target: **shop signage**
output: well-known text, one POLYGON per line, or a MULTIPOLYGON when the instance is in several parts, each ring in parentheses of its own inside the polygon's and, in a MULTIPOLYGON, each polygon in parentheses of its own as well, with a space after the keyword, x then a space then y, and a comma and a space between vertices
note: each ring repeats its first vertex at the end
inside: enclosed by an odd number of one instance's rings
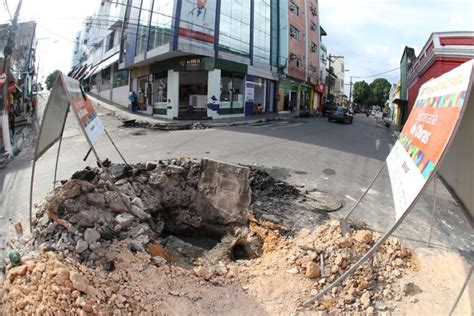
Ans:
POLYGON ((179 61, 178 70, 183 71, 192 71, 205 70, 204 64, 205 66, 205 64, 202 58, 191 58, 193 59, 188 59, 179 61))
POLYGON ((438 167, 443 157, 448 150, 462 117, 463 111, 467 100, 469 89, 468 89, 474 61, 470 61, 447 73, 426 83, 421 87, 413 108, 400 136, 386 160, 388 168, 393 195, 397 220, 402 217, 421 192, 438 167))

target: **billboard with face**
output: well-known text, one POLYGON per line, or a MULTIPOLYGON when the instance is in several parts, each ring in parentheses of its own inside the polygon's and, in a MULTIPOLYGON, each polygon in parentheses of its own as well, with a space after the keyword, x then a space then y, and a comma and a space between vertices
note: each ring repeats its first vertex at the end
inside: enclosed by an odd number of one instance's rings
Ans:
POLYGON ((216 0, 183 0, 181 9, 179 29, 179 44, 190 45, 213 48, 215 33, 216 0))

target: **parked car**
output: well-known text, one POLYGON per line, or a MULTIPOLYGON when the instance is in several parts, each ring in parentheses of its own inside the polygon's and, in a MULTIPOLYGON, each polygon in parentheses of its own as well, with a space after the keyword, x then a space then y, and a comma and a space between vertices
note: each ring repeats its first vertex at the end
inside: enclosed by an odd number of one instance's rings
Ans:
POLYGON ((338 104, 334 102, 329 101, 323 104, 322 116, 328 116, 329 112, 337 109, 339 105, 338 104))
POLYGON ((353 124, 353 115, 352 111, 348 108, 340 107, 336 107, 338 108, 334 110, 329 112, 328 117, 328 121, 330 122, 334 120, 334 121, 353 124))

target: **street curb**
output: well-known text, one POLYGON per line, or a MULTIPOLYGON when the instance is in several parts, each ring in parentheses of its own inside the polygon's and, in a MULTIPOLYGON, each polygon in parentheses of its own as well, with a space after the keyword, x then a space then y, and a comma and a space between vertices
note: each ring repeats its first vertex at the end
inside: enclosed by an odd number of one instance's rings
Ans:
POLYGON ((105 99, 93 93, 87 93, 97 107, 101 107, 113 112, 120 119, 126 121, 134 120, 138 122, 145 122, 157 126, 163 126, 163 130, 184 129, 187 127, 191 127, 196 124, 200 124, 206 128, 241 126, 275 121, 287 121, 297 117, 293 114, 287 115, 281 115, 281 117, 263 117, 247 120, 238 120, 231 122, 218 122, 219 118, 215 121, 203 120, 177 121, 158 118, 139 113, 131 113, 123 106, 105 99))

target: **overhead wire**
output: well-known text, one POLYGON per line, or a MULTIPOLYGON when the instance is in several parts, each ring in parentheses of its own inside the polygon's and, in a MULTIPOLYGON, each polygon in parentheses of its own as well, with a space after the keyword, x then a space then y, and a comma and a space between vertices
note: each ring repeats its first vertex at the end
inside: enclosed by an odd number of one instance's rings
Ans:
POLYGON ((10 22, 11 20, 13 23, 13 19, 11 13, 9 9, 8 2, 7 0, 4 0, 4 5, 8 14, 10 18, 10 22))

